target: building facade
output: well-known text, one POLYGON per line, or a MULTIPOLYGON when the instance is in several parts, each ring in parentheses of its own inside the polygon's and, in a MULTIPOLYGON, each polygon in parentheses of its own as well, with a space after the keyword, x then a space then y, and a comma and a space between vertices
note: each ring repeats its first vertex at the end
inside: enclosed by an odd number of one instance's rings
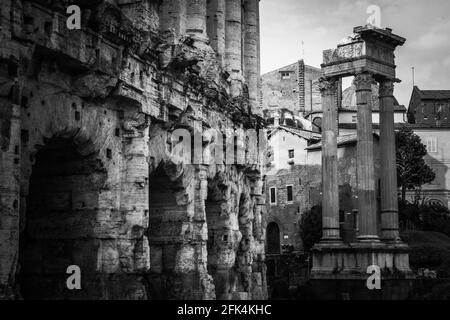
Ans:
MULTIPOLYGON (((261 299, 267 298, 264 257, 265 230, 262 226, 266 208, 262 176, 262 156, 258 144, 237 138, 236 142, 248 157, 239 165, 224 161, 214 162, 214 150, 223 150, 221 143, 209 135, 204 136, 192 157, 199 162, 174 157, 174 150, 190 151, 179 148, 204 129, 258 130, 263 126, 258 102, 259 56, 259 0, 190 0, 94 1, 2 0, 0 16, 0 298, 69 299, 261 299), (66 286, 67 268, 72 264, 82 269, 82 291, 70 291, 66 286), (68 29, 66 9, 73 4, 78 5, 81 29, 68 29)), ((226 141, 234 152, 234 140, 226 141)), ((264 144, 264 136, 257 140, 264 144)))
MULTIPOLYGON (((357 117, 357 101, 356 88, 353 84, 342 92, 342 101, 338 111, 339 123, 339 130, 341 135, 356 133, 357 117)), ((379 133, 380 123, 380 114, 379 91, 379 86, 373 83, 372 88, 372 121, 374 129, 379 133)), ((398 103, 397 99, 394 98, 394 124, 403 124, 407 122, 407 112, 406 108, 398 103)))
MULTIPOLYGON (((299 219, 303 211, 311 207, 309 194, 311 190, 317 190, 318 180, 316 176, 320 176, 320 168, 307 165, 307 147, 321 140, 320 134, 310 131, 283 125, 273 128, 268 136, 269 143, 269 158, 266 179, 266 187, 265 191, 268 214, 266 235, 269 236, 269 229, 276 227, 278 234, 272 239, 267 238, 266 249, 269 254, 278 254, 290 252, 303 252, 298 226, 299 219), (275 240, 279 245, 270 246, 275 240)), ((312 196, 318 196, 314 191, 312 196)))
MULTIPOLYGON (((322 144, 320 140, 320 135, 293 134, 293 129, 287 128, 280 128, 278 133, 269 136, 269 144, 272 155, 277 153, 273 150, 283 136, 287 137, 286 142, 288 146, 280 148, 279 152, 286 155, 282 157, 273 156, 270 163, 271 165, 266 177, 267 227, 275 225, 278 230, 278 238, 279 246, 270 246, 270 242, 275 242, 267 237, 266 244, 266 250, 268 254, 296 253, 303 252, 303 246, 300 236, 299 224, 302 214, 315 206, 320 206, 322 201, 322 144), (295 155, 289 154, 289 148, 293 148, 295 155), (275 248, 279 249, 274 252, 275 248)), ((356 134, 338 136, 338 173, 339 195, 339 221, 344 240, 349 243, 355 240, 358 233, 357 218, 357 201, 358 197, 356 175, 356 162, 357 140, 356 134)), ((380 155, 379 136, 374 133, 374 160, 377 201, 377 220, 381 219, 380 204, 380 155)), ((266 236, 270 232, 266 230, 266 236)))
POLYGON ((321 106, 320 93, 317 82, 321 75, 321 69, 306 65, 302 59, 295 63, 270 72, 261 76, 262 98, 262 111, 275 111, 283 109, 288 109, 296 116, 302 116, 306 113, 316 112, 321 110, 321 106))
MULTIPOLYGON (((439 205, 450 208, 450 143, 450 124, 449 120, 450 114, 450 90, 422 90, 415 86, 412 93, 408 113, 408 120, 409 124, 417 135, 421 138, 422 143, 426 145, 428 153, 425 158, 426 163, 430 166, 437 176, 433 182, 422 187, 423 194, 421 195, 426 203, 439 205)), ((407 193, 408 201, 414 201, 415 193, 407 193)))

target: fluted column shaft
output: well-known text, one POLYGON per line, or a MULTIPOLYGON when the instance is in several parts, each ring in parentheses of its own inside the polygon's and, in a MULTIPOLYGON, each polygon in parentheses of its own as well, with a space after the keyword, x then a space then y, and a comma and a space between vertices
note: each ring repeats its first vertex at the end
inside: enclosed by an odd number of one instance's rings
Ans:
POLYGON ((372 85, 374 82, 372 75, 368 73, 357 74, 354 80, 356 88, 357 110, 357 184, 358 200, 359 222, 359 235, 358 240, 363 241, 379 241, 377 229, 377 214, 375 180, 373 138, 372 113, 372 85))
POLYGON ((337 106, 336 102, 337 86, 337 79, 326 79, 322 78, 319 82, 319 85, 322 96, 323 113, 322 132, 322 190, 323 194, 322 199, 323 235, 322 241, 340 241, 339 208, 338 166, 337 147, 337 106))
POLYGON ((391 79, 383 79, 380 83, 379 95, 380 103, 380 143, 383 148, 380 148, 381 160, 381 231, 381 235, 383 240, 398 242, 400 239, 399 233, 398 208, 397 183, 396 158, 394 119, 394 81, 391 79))

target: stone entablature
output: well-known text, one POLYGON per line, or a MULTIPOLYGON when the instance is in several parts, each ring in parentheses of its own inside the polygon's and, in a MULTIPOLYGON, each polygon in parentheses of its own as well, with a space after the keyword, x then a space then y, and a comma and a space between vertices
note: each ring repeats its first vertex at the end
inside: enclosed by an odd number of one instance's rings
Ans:
POLYGON ((323 54, 323 62, 322 66, 323 72, 326 77, 333 77, 331 76, 344 77, 365 72, 373 73, 377 75, 389 78, 395 78, 395 72, 394 51, 395 47, 404 43, 405 39, 393 34, 391 29, 381 29, 369 26, 359 27, 354 28, 354 35, 350 37, 346 43, 341 44, 335 49, 325 50, 323 54))

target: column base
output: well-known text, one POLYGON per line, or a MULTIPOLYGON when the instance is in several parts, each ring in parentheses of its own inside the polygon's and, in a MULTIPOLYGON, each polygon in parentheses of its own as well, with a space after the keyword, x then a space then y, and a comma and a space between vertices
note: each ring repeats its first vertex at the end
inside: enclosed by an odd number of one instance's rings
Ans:
POLYGON ((403 243, 400 237, 398 229, 382 229, 381 232, 381 239, 386 242, 393 243, 403 243))
POLYGON ((343 246, 345 245, 341 237, 328 237, 326 238, 322 238, 320 241, 315 247, 320 247, 337 246, 343 246))
POLYGON ((313 266, 311 272, 311 279, 344 280, 367 280, 369 276, 367 272, 368 267, 374 265, 379 266, 382 274, 382 280, 393 279, 413 279, 414 277, 409 265, 409 247, 406 245, 396 245, 379 242, 366 243, 361 242, 345 245, 328 245, 325 243, 320 243, 312 249, 313 261, 313 266))
POLYGON ((358 236, 357 238, 358 242, 365 243, 380 243, 381 241, 379 237, 380 236, 374 235, 365 235, 361 236, 358 236))

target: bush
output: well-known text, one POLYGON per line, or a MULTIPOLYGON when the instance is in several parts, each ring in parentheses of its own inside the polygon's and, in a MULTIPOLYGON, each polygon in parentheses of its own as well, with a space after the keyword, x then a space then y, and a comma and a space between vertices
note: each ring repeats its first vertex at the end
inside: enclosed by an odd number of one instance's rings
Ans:
POLYGON ((316 206, 310 210, 303 213, 301 217, 299 225, 300 231, 300 236, 302 240, 305 252, 310 251, 313 246, 321 240, 322 236, 322 206, 316 206))
POLYGON ((417 230, 439 232, 450 236, 450 212, 447 208, 436 206, 412 204, 400 201, 399 204, 399 217, 400 225, 402 230, 417 230))

